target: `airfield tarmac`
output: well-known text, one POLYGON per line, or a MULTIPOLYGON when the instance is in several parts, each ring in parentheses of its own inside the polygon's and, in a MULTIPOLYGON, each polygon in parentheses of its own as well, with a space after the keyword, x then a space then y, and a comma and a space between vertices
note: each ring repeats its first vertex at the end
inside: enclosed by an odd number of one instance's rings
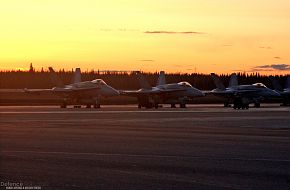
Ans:
POLYGON ((41 189, 290 189, 290 108, 263 103, 261 108, 250 108, 250 110, 235 110, 217 105, 192 105, 186 109, 175 108, 147 109, 138 110, 135 106, 103 106, 101 110, 83 108, 79 109, 70 108, 66 109, 61 109, 55 106, 43 107, 0 107, 0 178, 1 182, 21 183, 27 187, 41 187, 41 189))

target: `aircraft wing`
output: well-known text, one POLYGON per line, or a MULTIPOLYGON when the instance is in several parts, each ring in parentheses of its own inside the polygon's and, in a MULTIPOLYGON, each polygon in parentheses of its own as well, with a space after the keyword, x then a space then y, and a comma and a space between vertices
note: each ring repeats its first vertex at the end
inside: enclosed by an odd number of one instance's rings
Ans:
POLYGON ((207 90, 203 90, 202 93, 206 94, 204 95, 211 94, 212 94, 212 91, 207 90))
POLYGON ((50 92, 54 91, 51 89, 28 89, 27 88, 23 89, 24 92, 30 94, 38 94, 50 92))
POLYGON ((227 96, 250 96, 254 95, 257 91, 258 90, 227 90, 223 91, 211 91, 207 93, 210 94, 217 95, 224 96, 222 95, 227 96))
POLYGON ((101 88, 97 87, 83 88, 69 88, 55 87, 57 88, 47 89, 24 89, 25 94, 26 93, 35 94, 40 94, 49 92, 54 93, 60 94, 73 95, 80 93, 84 93, 93 91, 101 88))
POLYGON ((171 93, 185 91, 185 89, 156 89, 148 90, 144 89, 146 90, 140 90, 130 91, 124 90, 120 90, 120 94, 123 95, 133 96, 146 95, 160 95, 162 94, 171 93))
POLYGON ((79 97, 77 96, 85 97, 89 97, 94 95, 98 95, 96 94, 97 92, 95 91, 100 89, 100 87, 87 87, 85 88, 62 88, 54 89, 53 93, 55 93, 57 95, 67 97, 79 97))

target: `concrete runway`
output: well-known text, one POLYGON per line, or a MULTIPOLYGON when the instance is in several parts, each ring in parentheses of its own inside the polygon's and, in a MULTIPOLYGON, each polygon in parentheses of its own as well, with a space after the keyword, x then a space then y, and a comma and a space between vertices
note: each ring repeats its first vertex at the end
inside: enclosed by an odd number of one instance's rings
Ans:
POLYGON ((27 187, 40 187, 44 189, 166 189, 290 189, 290 108, 281 107, 271 104, 248 110, 235 110, 217 105, 193 105, 186 109, 173 109, 167 108, 147 110, 139 110, 134 106, 104 106, 101 110, 89 109, 61 109, 57 107, 0 107, 0 154, 0 182, 22 183, 27 187))

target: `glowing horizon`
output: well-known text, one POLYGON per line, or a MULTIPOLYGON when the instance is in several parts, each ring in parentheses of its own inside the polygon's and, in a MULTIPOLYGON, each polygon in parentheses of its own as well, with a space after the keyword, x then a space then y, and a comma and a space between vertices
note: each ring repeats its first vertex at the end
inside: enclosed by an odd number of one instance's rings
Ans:
POLYGON ((154 72, 158 71, 190 73, 194 72, 205 73, 260 72, 264 74, 290 74, 290 60, 288 51, 290 47, 290 25, 290 2, 285 0, 276 1, 272 0, 265 0, 247 1, 233 0, 229 2, 225 0, 216 1, 206 0, 171 0, 165 3, 160 0, 144 0, 134 1, 130 0, 106 1, 84 0, 80 1, 56 0, 45 1, 28 0, 24 2, 19 0, 12 0, 0 3, 0 13, 1 23, 0 38, 1 42, 0 69, 7 70, 21 68, 28 68, 31 61, 36 69, 51 67, 58 69, 64 68, 68 70, 79 67, 83 70, 138 70, 154 72))

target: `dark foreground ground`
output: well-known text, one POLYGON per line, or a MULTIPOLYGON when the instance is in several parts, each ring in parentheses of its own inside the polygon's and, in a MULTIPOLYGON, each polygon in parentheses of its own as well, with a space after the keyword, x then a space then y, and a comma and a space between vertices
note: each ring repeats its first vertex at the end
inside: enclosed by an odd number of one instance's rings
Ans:
POLYGON ((196 105, 187 109, 174 109, 164 108, 157 110, 145 110, 139 111, 135 107, 107 106, 100 110, 88 109, 60 109, 56 107, 0 107, 1 117, 0 133, 1 137, 0 143, 0 174, 1 188, 5 190, 4 183, 18 183, 26 187, 32 187, 46 189, 173 189, 290 189, 290 108, 281 108, 277 106, 267 105, 259 109, 241 110, 235 110, 215 105, 196 105))

